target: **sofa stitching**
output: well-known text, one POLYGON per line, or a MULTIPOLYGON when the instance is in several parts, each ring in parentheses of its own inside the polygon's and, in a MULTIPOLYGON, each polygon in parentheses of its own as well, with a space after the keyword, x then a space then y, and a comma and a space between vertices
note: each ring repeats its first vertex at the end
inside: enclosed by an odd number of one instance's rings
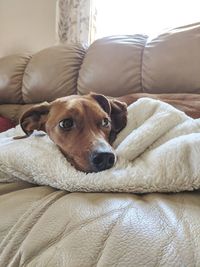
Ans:
POLYGON ((144 53, 146 46, 146 45, 148 41, 148 37, 146 37, 144 44, 144 46, 141 53, 141 57, 140 68, 140 83, 143 94, 144 93, 143 80, 143 61, 144 53))
POLYGON ((76 83, 76 89, 75 93, 78 94, 79 94, 79 80, 81 68, 83 64, 85 57, 86 57, 87 49, 84 45, 82 48, 81 61, 79 65, 79 68, 77 72, 76 83))
POLYGON ((24 98, 24 91, 26 90, 27 92, 27 87, 25 85, 24 78, 25 80, 25 75, 28 75, 27 70, 28 66, 30 63, 34 55, 32 55, 29 60, 25 68, 24 73, 22 80, 21 95, 22 93, 23 102, 26 103, 27 103, 24 98))
POLYGON ((132 200, 129 204, 122 208, 119 208, 108 212, 104 214, 94 218, 92 218, 88 220, 83 223, 75 225, 67 234, 68 235, 65 235, 66 227, 69 224, 66 224, 64 229, 55 239, 50 242, 49 242, 48 246, 41 249, 39 253, 35 253, 22 264, 21 267, 24 267, 32 261, 37 257, 41 255, 42 253, 46 251, 50 248, 57 244, 62 238, 67 237, 75 231, 82 228, 99 219, 106 218, 106 217, 116 213, 122 210, 126 210, 128 206, 129 206, 132 204, 132 200))
POLYGON ((32 58, 32 55, 28 55, 28 59, 24 68, 24 70, 21 82, 21 88, 20 92, 23 103, 25 103, 23 92, 24 82, 24 76, 26 73, 27 68, 32 58))

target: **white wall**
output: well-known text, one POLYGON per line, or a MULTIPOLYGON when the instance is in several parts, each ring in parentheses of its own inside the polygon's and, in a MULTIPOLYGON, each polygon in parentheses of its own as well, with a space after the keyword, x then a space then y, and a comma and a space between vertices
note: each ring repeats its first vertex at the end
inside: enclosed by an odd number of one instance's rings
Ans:
POLYGON ((10 54, 24 52, 32 52, 40 50, 44 48, 55 44, 56 40, 55 28, 56 12, 56 0, 0 0, 0 57, 10 54))

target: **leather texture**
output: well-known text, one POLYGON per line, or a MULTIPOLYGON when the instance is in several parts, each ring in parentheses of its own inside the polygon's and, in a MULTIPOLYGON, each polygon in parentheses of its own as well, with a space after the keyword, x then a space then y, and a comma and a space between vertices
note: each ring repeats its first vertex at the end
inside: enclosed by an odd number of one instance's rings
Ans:
POLYGON ((0 105, 0 115, 3 117, 11 119, 13 123, 17 124, 19 123, 19 119, 24 112, 28 109, 32 107, 35 104, 26 104, 22 105, 16 104, 4 104, 0 105))
POLYGON ((135 35, 133 36, 120 36, 106 37, 95 42, 90 46, 88 50, 80 70, 80 73, 78 81, 78 92, 81 94, 89 93, 91 91, 111 96, 120 96, 132 93, 142 92, 141 81, 141 73, 143 52, 147 37, 142 35, 135 35))
POLYGON ((91 91, 115 97, 136 93, 152 93, 156 94, 171 93, 200 93, 200 77, 199 73, 200 63, 200 55, 199 51, 200 43, 200 23, 170 30, 152 39, 144 35, 122 36, 115 36, 103 38, 94 42, 88 49, 80 45, 76 44, 56 46, 45 49, 33 55, 12 55, 0 59, 0 103, 8 104, 13 103, 37 103, 43 101, 50 101, 63 96, 76 93, 85 94, 91 91))
POLYGON ((44 101, 50 101, 63 96, 76 93, 78 75, 80 66, 82 62, 85 52, 84 47, 78 44, 62 46, 64 45, 55 46, 45 49, 33 55, 11 55, 6 57, 0 58, 0 104, 4 103, 9 104, 13 103, 17 104, 24 103, 36 103, 44 101))
POLYGON ((142 70, 142 80, 144 91, 150 93, 200 93, 200 55, 199 51, 200 43, 200 23, 174 29, 168 32, 162 34, 148 42, 144 50, 143 61, 144 62, 142 70))
POLYGON ((59 97, 60 97, 76 93, 77 81, 78 73, 84 54, 84 50, 81 46, 77 45, 72 45, 70 46, 57 46, 48 48, 41 51, 34 55, 30 61, 26 69, 23 80, 22 92, 23 98, 26 103, 35 103, 43 101, 51 101, 59 97))
POLYGON ((24 73, 29 60, 30 60, 30 56, 21 54, 22 55, 13 55, 1 58, 0 59, 0 104, 3 103, 23 103, 22 90, 21 91, 24 73))
POLYGON ((31 267, 36 266, 61 267, 68 266, 72 267, 107 266, 130 266, 134 267, 145 266, 200 266, 200 255, 199 251, 200 241, 199 229, 200 197, 199 192, 190 193, 137 195, 133 194, 85 193, 70 193, 52 189, 46 186, 32 187, 28 184, 14 184, 2 185, 0 207, 1 225, 0 238, 1 242, 0 249, 0 266, 24 266, 31 267))

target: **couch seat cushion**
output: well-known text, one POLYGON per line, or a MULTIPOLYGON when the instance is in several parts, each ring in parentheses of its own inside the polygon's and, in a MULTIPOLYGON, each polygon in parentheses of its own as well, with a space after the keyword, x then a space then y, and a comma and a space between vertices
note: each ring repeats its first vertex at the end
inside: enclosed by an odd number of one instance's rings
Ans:
POLYGON ((101 267, 110 266, 150 266, 200 266, 200 254, 199 250, 200 244, 199 224, 200 204, 200 192, 169 194, 146 194, 142 195, 110 193, 68 193, 64 191, 56 190, 46 186, 35 186, 25 183, 13 183, 11 184, 0 184, 0 266, 22 266, 31 267, 35 266, 62 267, 66 266, 70 267, 79 266, 84 267, 97 266, 101 267))

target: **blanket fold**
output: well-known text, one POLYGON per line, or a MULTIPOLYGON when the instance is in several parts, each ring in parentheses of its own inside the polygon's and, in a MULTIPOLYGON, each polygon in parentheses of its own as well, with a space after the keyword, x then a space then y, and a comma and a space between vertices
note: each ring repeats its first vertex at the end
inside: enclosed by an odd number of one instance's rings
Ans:
POLYGON ((33 183, 50 185, 50 186, 69 191, 102 192, 135 192, 139 193, 154 192, 177 192, 187 190, 200 189, 200 119, 192 119, 182 112, 163 102, 147 98, 142 98, 128 107, 128 120, 127 127, 120 132, 114 144, 118 158, 116 165, 112 168, 99 173, 92 173, 86 174, 76 170, 68 163, 59 150, 51 141, 47 136, 41 137, 34 134, 27 139, 13 140, 12 136, 20 135, 23 132, 19 126, 0 135, 0 181, 2 182, 20 179, 33 183))

